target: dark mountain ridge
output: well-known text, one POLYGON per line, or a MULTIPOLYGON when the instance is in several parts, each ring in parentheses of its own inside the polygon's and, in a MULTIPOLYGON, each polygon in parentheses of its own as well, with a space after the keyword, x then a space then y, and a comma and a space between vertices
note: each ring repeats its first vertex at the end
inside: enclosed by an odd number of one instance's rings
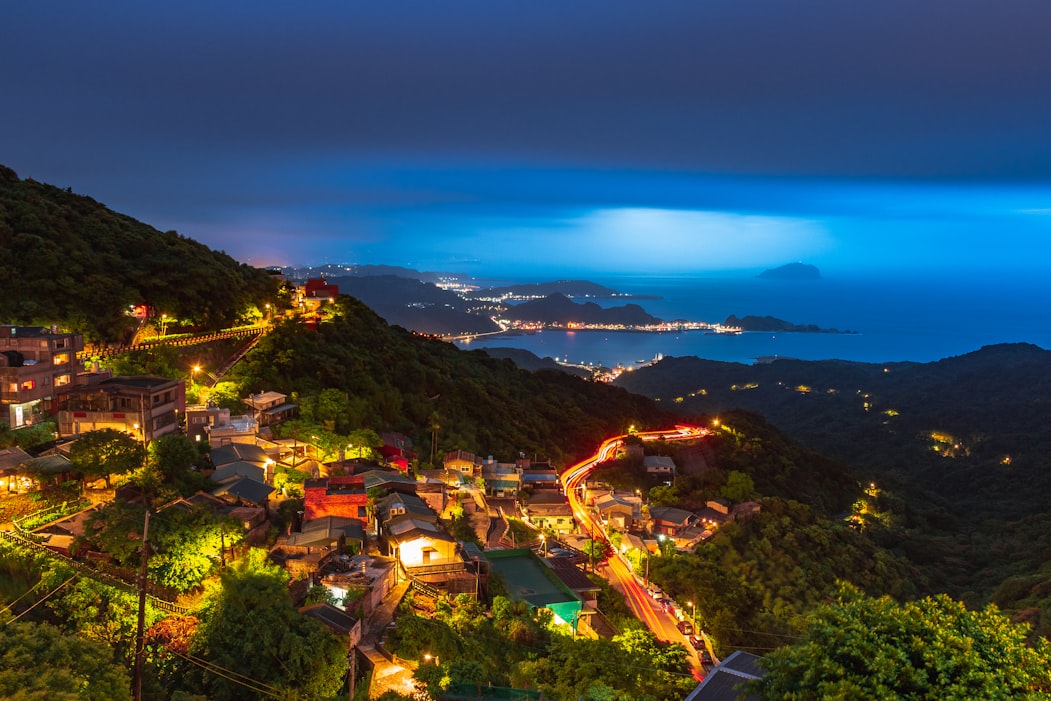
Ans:
POLYGON ((126 215, 116 213, 91 198, 29 179, 20 180, 15 172, 0 165, 0 303, 0 322, 34 325, 59 324, 65 328, 83 333, 91 340, 118 340, 137 321, 126 314, 129 306, 143 304, 167 315, 206 328, 219 328, 236 322, 249 308, 277 298, 277 283, 264 271, 237 262, 233 258, 172 231, 161 232, 126 215))
POLYGON ((530 321, 554 324, 568 324, 572 323, 591 324, 604 324, 634 326, 652 325, 661 323, 660 319, 649 314, 640 305, 632 304, 608 308, 604 308, 593 302, 578 304, 558 292, 542 299, 527 301, 509 308, 504 314, 508 319, 520 321, 530 321))

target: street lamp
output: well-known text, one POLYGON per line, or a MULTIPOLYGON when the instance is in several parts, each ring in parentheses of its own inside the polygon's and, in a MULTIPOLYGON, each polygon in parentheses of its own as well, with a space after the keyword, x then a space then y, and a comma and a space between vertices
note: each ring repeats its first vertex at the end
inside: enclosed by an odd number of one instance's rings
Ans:
POLYGON ((692 622, 693 628, 696 634, 697 627, 696 620, 696 607, 693 601, 688 601, 687 605, 691 607, 692 613, 692 622))
POLYGON ((542 544, 542 549, 543 555, 546 559, 547 555, 546 535, 541 532, 540 537, 542 544))
POLYGON ((166 336, 167 314, 163 312, 161 320, 161 335, 162 337, 166 336))

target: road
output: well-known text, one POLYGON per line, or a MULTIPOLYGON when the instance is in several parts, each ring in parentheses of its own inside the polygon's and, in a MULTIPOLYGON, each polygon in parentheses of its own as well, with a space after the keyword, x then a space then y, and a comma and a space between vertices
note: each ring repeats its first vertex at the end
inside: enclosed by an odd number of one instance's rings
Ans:
MULTIPOLYGON (((563 486, 577 521, 593 540, 605 541, 606 537, 594 515, 588 511, 583 501, 583 489, 586 479, 598 464, 612 458, 629 434, 644 441, 665 440, 692 440, 710 435, 708 429, 682 425, 671 431, 652 431, 621 435, 605 439, 594 455, 566 469, 560 476, 563 486)), ((630 563, 617 551, 609 559, 608 575, 617 589, 623 592, 626 602, 636 617, 647 625, 658 639, 684 644, 690 654, 692 673, 698 678, 705 673, 696 653, 677 629, 675 619, 658 607, 634 574, 630 563)))

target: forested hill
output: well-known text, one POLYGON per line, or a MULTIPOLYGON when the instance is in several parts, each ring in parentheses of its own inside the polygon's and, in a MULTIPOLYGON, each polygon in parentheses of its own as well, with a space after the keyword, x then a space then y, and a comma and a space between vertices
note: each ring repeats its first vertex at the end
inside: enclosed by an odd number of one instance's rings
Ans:
POLYGON ((715 413, 736 407, 756 411, 790 434, 831 457, 842 459, 874 476, 895 470, 944 496, 960 500, 983 515, 992 509, 1002 516, 1015 517, 1046 511, 1051 473, 1051 352, 1029 344, 1004 344, 936 362, 874 364, 839 361, 778 360, 771 363, 748 365, 702 360, 694 357, 666 358, 654 365, 620 377, 616 384, 686 410, 715 413))
POLYGON ((483 351, 463 351, 448 343, 419 336, 387 323, 359 301, 344 295, 337 300, 334 317, 311 332, 289 321, 269 333, 234 370, 232 375, 243 391, 275 390, 303 397, 319 395, 326 390, 340 399, 331 418, 339 432, 341 426, 400 430, 414 437, 422 462, 428 462, 432 436, 436 432, 438 457, 448 450, 464 449, 510 461, 522 452, 564 462, 592 451, 607 436, 625 431, 629 425, 661 427, 682 420, 646 398, 613 387, 576 378, 559 371, 526 372, 509 360, 494 359, 483 351))
POLYGON ((852 466, 857 477, 890 489, 908 504, 895 544, 929 575, 933 587, 980 604, 990 600, 1031 620, 1041 635, 1051 634, 1051 510, 1051 400, 1051 352, 1029 344, 1004 344, 932 363, 869 364, 839 361, 818 362, 779 360, 766 364, 747 365, 688 358, 666 358, 654 365, 620 377, 618 385, 684 410, 717 414, 733 407, 754 410, 803 443, 852 466))
POLYGON ((20 180, 15 172, 0 165, 0 322, 43 325, 56 323, 68 329, 83 332, 89 339, 117 340, 133 320, 125 313, 131 305, 145 304, 176 318, 205 327, 217 328, 235 322, 250 305, 259 305, 276 294, 276 282, 265 272, 240 263, 231 257, 171 231, 164 233, 130 217, 114 212, 92 198, 28 179, 20 180))

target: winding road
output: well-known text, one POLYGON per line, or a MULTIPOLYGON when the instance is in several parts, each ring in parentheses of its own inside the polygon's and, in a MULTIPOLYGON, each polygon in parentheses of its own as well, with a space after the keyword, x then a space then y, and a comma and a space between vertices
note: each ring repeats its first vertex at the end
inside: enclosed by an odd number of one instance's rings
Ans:
MULTIPOLYGON (((606 439, 594 455, 566 469, 560 476, 562 484, 577 521, 593 540, 605 541, 606 537, 595 516, 587 510, 583 500, 583 492, 585 481, 598 464, 612 458, 629 435, 644 441, 665 440, 692 440, 702 438, 710 434, 708 429, 678 424, 673 431, 651 431, 620 435, 606 439)), ((684 638, 678 631, 673 617, 658 607, 634 574, 631 564, 617 551, 609 558, 608 577, 613 580, 614 586, 624 594, 626 602, 636 617, 645 624, 661 640, 682 643, 684 638)), ((695 677, 701 678, 705 672, 696 653, 690 646, 685 645, 690 654, 692 671, 695 677)))

